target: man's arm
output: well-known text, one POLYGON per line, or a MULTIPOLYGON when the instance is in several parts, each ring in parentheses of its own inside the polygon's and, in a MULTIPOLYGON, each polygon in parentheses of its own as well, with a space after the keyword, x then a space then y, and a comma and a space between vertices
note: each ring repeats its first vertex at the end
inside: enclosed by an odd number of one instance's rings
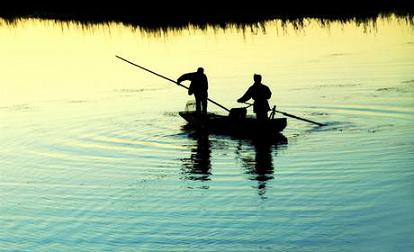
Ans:
POLYGON ((270 99, 272 94, 272 93, 268 87, 266 86, 267 87, 267 91, 265 95, 266 100, 267 99, 270 99))
POLYGON ((207 76, 203 76, 205 77, 205 89, 208 90, 208 80, 207 76))
POLYGON ((251 93, 251 89, 249 88, 243 96, 237 100, 237 102, 242 103, 248 101, 251 97, 252 99, 251 93))
POLYGON ((177 82, 180 83, 183 81, 187 80, 191 80, 192 78, 192 74, 194 73, 187 73, 185 74, 184 74, 177 79, 177 82))

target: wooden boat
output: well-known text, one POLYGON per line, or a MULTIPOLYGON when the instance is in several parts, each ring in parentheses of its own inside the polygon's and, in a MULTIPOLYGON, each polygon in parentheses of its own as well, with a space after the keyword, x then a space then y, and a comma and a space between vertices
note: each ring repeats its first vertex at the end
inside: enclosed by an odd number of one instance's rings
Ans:
POLYGON ((199 129, 205 129, 217 133, 250 138, 261 137, 272 137, 270 138, 278 137, 283 130, 287 125, 287 118, 274 118, 263 121, 259 121, 255 118, 250 116, 234 116, 231 112, 228 116, 212 113, 208 113, 205 117, 200 116, 194 112, 185 111, 178 114, 187 121, 189 125, 199 129))
MULTIPOLYGON (((260 121, 252 117, 246 117, 246 111, 247 107, 241 108, 235 108, 229 109, 207 97, 208 101, 225 110, 230 112, 228 116, 215 114, 216 113, 210 113, 206 116, 200 117, 194 112, 189 112, 189 103, 187 104, 185 112, 178 112, 190 125, 216 132, 234 135, 253 137, 258 136, 265 137, 260 139, 266 139, 266 137, 280 136, 282 131, 287 125, 287 118, 273 118, 276 112, 292 118, 308 122, 320 126, 324 126, 327 124, 320 123, 303 118, 281 111, 276 110, 276 106, 274 106, 268 120, 260 121)), ((116 57, 130 64, 171 82, 188 90, 189 88, 174 80, 164 76, 149 69, 134 63, 128 60, 116 55, 116 57)), ((250 106, 254 104, 249 104, 250 106)))
MULTIPOLYGON (((274 105, 269 119, 264 121, 259 121, 255 118, 246 116, 246 111, 247 107, 241 108, 235 108, 229 109, 207 97, 208 101, 220 107, 225 110, 230 112, 228 116, 215 114, 216 113, 210 113, 206 116, 200 117, 194 112, 190 112, 189 107, 190 104, 187 104, 185 112, 178 112, 190 125, 211 131, 233 135, 252 137, 260 136, 264 140, 268 137, 279 136, 283 134, 279 133, 287 126, 287 118, 273 118, 276 112, 292 118, 308 122, 320 126, 324 126, 327 124, 320 123, 303 118, 281 111, 276 110, 276 106, 274 105)), ((119 56, 116 55, 116 57, 130 64, 171 82, 188 90, 189 88, 176 81, 162 75, 144 67, 136 64, 119 56)), ((250 106, 254 104, 249 104, 250 106)))

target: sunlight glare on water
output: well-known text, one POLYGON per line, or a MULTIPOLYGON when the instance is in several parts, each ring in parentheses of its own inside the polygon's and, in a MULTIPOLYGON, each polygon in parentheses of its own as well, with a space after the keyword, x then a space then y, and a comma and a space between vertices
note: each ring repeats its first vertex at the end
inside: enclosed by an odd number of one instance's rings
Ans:
MULTIPOLYGON (((410 251, 414 249, 414 170, 414 34, 412 26, 392 16, 378 19, 375 26, 366 27, 352 23, 321 25, 314 19, 306 19, 304 28, 297 30, 276 20, 245 30, 235 27, 224 29, 211 27, 201 30, 191 26, 187 29, 152 33, 115 23, 88 26, 33 19, 23 19, 11 24, 0 20, 0 69, 0 250, 13 251, 115 250, 196 251, 410 251), (276 145, 212 134, 202 135, 186 130, 184 121, 178 114, 192 98, 181 87, 118 60, 114 55, 119 55, 172 79, 203 66, 209 79, 209 97, 229 108, 244 106, 235 102, 253 81, 253 73, 260 73, 273 94, 270 102, 280 110, 329 125, 320 127, 290 118, 283 134, 289 139, 287 144, 276 145)), ((209 110, 226 113, 211 103, 209 110)))

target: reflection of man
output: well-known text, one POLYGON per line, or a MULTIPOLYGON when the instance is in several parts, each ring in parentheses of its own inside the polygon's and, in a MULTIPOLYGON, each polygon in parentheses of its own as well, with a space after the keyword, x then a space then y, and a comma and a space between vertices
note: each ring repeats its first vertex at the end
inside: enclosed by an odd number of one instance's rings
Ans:
POLYGON ((190 80, 191 82, 188 90, 188 94, 190 95, 194 94, 195 98, 196 106, 196 110, 197 114, 202 115, 207 115, 207 105, 208 91, 207 93, 208 87, 208 81, 207 77, 204 73, 204 69, 202 67, 198 67, 197 72, 188 73, 184 74, 177 79, 177 82, 180 83, 185 80, 190 80))
POLYGON ((236 101, 239 102, 245 102, 252 98, 254 101, 253 110, 256 114, 256 118, 260 120, 264 120, 268 118, 267 114, 270 109, 270 108, 269 104, 267 100, 270 99, 270 98, 272 94, 269 88, 265 85, 261 83, 262 78, 261 75, 255 74, 254 75, 254 84, 249 87, 249 88, 243 96, 236 101))
POLYGON ((257 176, 256 179, 259 181, 265 181, 273 178, 273 168, 271 152, 272 152, 272 145, 269 143, 255 143, 254 145, 256 154, 255 157, 255 172, 257 176))
POLYGON ((197 145, 191 149, 191 154, 190 158, 182 159, 185 170, 184 169, 185 178, 191 180, 210 180, 209 176, 211 175, 211 169, 210 154, 211 156, 210 144, 211 144, 207 133, 200 133, 195 136, 197 140, 197 145))
POLYGON ((242 164, 246 170, 246 173, 250 175, 250 180, 255 180, 258 184, 257 187, 259 196, 264 196, 266 189, 266 184, 268 180, 272 180, 274 177, 274 170, 272 160, 272 143, 265 141, 254 141, 252 142, 255 152, 255 156, 243 157, 240 159, 244 162, 242 164))

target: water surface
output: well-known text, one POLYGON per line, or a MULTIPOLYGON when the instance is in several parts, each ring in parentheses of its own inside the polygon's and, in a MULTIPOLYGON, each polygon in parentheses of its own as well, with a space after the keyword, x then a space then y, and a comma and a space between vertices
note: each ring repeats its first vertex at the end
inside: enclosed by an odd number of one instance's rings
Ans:
MULTIPOLYGON (((0 21, 0 68, 0 237, 1 251, 94 251, 107 250, 132 251, 410 251, 414 249, 414 169, 414 33, 411 26, 396 18, 379 19, 373 26, 333 23, 323 27, 315 20, 307 19, 305 28, 298 30, 274 20, 251 30, 210 28, 148 33, 118 24, 88 26, 32 19, 22 20, 12 26, 0 21), (120 55, 173 79, 200 66, 204 67, 210 83, 209 96, 227 107, 239 107, 236 101, 250 84, 254 73, 260 73, 273 93, 271 101, 280 110, 329 125, 321 128, 290 118, 284 133, 289 144, 275 145, 211 134, 205 135, 186 130, 178 113, 191 98, 184 89, 116 59, 114 55, 120 55)), ((225 112, 211 104, 210 111, 225 112)))

